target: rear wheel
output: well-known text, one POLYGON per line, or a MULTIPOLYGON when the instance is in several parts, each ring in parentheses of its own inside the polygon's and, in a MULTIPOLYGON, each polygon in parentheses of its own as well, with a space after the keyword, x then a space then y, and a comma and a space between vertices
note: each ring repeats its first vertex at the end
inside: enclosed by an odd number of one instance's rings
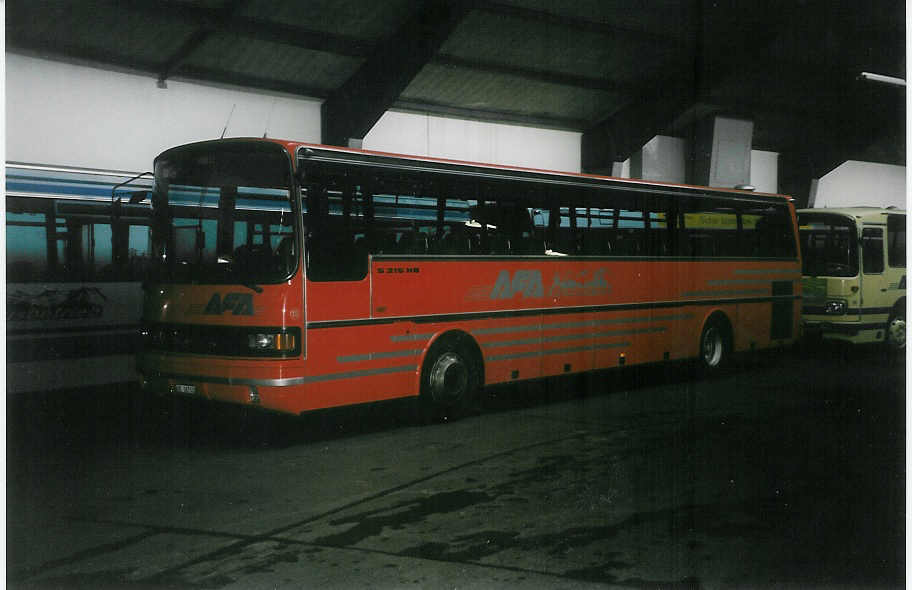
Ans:
POLYGON ((431 412, 431 417, 436 418, 447 419, 460 416, 470 407, 476 396, 481 382, 480 368, 472 348, 465 336, 446 336, 433 345, 427 356, 422 369, 421 386, 421 404, 431 412))
POLYGON ((706 324, 701 334, 699 346, 699 358, 700 368, 705 372, 712 372, 724 366, 729 360, 731 347, 729 343, 730 339, 728 330, 724 322, 718 319, 710 319, 706 324))

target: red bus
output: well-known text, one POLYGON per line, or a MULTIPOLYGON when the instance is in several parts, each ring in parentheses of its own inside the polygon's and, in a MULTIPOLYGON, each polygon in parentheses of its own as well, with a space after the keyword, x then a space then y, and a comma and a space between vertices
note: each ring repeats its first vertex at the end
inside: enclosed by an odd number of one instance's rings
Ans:
POLYGON ((155 160, 152 197, 152 271, 144 286, 143 347, 138 364, 144 388, 297 413, 328 407, 413 396, 444 413, 457 412, 485 385, 636 364, 695 358, 709 370, 724 364, 733 352, 788 345, 799 335, 801 273, 794 208, 784 196, 403 156, 267 139, 231 139, 197 143, 168 149, 155 160))

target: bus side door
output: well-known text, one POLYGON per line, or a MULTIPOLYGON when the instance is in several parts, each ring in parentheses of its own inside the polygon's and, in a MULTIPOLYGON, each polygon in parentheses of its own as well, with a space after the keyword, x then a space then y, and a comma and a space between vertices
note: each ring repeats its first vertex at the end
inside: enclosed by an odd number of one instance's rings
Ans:
POLYGON ((886 254, 883 226, 867 225, 862 228, 861 245, 861 322, 886 321, 886 317, 895 300, 895 296, 889 292, 890 276, 885 272, 886 254))

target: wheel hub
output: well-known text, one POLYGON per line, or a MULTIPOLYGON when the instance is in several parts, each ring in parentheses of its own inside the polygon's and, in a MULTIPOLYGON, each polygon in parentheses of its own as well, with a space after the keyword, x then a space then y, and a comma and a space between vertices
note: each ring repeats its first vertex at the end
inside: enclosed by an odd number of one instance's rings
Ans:
POLYGON ((904 348, 906 336, 905 331, 906 330, 904 318, 898 317, 892 320, 888 328, 889 340, 892 345, 897 348, 904 348))
POLYGON ((431 369, 429 376, 429 382, 432 395, 436 402, 453 402, 466 393, 469 378, 468 368, 460 356, 452 352, 446 352, 438 358, 431 369))
POLYGON ((718 365, 721 360, 723 352, 723 345, 721 333, 714 327, 709 327, 704 336, 702 350, 703 360, 706 365, 710 367, 714 367, 718 365))

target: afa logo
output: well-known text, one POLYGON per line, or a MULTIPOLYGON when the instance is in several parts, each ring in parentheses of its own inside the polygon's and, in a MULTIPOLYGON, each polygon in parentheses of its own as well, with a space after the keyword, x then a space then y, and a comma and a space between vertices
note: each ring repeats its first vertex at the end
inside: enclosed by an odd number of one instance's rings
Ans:
POLYGON ((252 294, 231 292, 226 294, 222 298, 219 293, 214 293, 205 308, 203 313, 207 315, 220 315, 227 311, 231 311, 233 315, 253 315, 253 299, 252 294))
MULTIPOLYGON (((587 269, 570 272, 554 272, 553 280, 547 292, 547 297, 589 297, 602 296, 610 292, 611 287, 605 279, 606 270, 602 268, 594 270, 587 269)), ((507 270, 501 270, 493 287, 488 293, 488 298, 492 300, 511 299, 518 295, 523 298, 541 298, 545 296, 542 273, 536 269, 515 270, 512 274, 507 270)))
POLYGON ((511 278, 510 272, 506 270, 502 270, 499 274, 496 282, 490 294, 490 299, 509 299, 518 294, 525 298, 542 298, 544 294, 541 272, 538 270, 516 270, 511 278))

